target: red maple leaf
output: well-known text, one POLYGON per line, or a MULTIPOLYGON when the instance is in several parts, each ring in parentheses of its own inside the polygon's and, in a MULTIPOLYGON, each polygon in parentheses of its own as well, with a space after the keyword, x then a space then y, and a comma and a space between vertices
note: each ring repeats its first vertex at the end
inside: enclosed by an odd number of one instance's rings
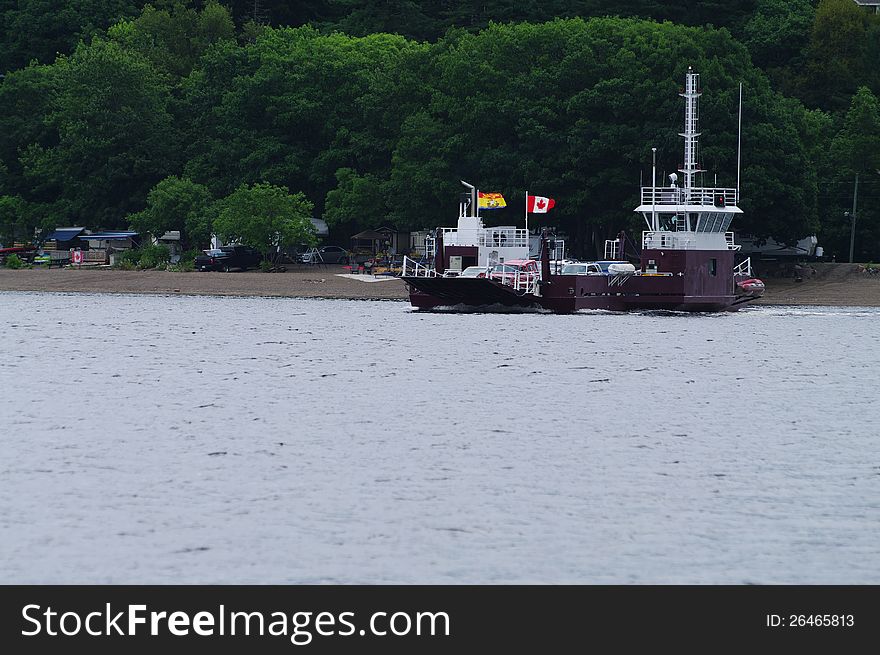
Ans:
POLYGON ((543 198, 541 199, 536 201, 536 206, 538 209, 542 209, 545 207, 546 203, 544 199, 543 198))

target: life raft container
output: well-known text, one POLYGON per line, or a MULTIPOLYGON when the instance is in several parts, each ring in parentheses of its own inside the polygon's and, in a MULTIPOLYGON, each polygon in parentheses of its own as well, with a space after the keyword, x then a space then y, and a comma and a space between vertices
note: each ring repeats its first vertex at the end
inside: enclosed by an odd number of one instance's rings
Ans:
POLYGON ((744 293, 750 295, 759 295, 763 294, 765 287, 764 283, 760 279, 754 278, 750 278, 748 279, 737 282, 737 287, 744 293))

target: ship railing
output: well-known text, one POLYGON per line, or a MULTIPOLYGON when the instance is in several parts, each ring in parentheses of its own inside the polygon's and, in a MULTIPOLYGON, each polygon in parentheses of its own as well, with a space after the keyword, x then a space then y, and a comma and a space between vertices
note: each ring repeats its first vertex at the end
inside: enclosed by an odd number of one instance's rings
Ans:
POLYGON ((685 249, 694 249, 696 246, 691 239, 681 235, 687 233, 678 233, 666 231, 644 231, 642 241, 643 249, 674 249, 678 250, 685 249))
POLYGON ((725 239, 727 246, 729 250, 741 250, 741 245, 735 243, 734 234, 733 232, 725 232, 725 239))
POLYGON ((696 187, 688 189, 676 187, 641 187, 641 205, 654 205, 658 206, 681 205, 711 206, 720 207, 737 204, 737 188, 707 187, 696 187))
POLYGON ((487 228, 480 234, 479 241, 479 245, 483 247, 529 247, 529 233, 526 229, 506 228, 487 228))
POLYGON ((540 276, 533 272, 523 271, 518 271, 514 273, 505 273, 497 277, 493 278, 500 283, 511 287, 521 294, 537 294, 539 280, 540 276))
POLYGON ((734 277, 740 277, 751 278, 752 276, 751 262, 750 257, 748 257, 734 267, 734 277))
MULTIPOLYGON (((458 228, 439 228, 443 236, 444 245, 456 245, 458 234, 458 228)), ((436 240, 436 230, 431 230, 429 234, 425 236, 425 246, 426 252, 431 253, 435 252, 436 240)))
POLYGON ((411 277, 436 277, 437 274, 433 267, 431 267, 423 263, 410 258, 408 256, 404 256, 401 274, 402 276, 411 277))
POLYGON ((615 261, 619 259, 619 255, 620 239, 615 239, 613 240, 606 240, 605 243, 604 253, 604 257, 606 261, 615 261))

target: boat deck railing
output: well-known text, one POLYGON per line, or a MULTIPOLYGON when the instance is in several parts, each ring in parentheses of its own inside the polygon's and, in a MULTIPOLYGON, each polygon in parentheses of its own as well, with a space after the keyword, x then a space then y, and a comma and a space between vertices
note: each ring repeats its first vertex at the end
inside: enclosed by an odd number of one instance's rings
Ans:
POLYGON ((744 260, 738 264, 734 267, 734 277, 743 277, 750 278, 752 277, 752 273, 750 257, 748 257, 744 260))
MULTIPOLYGON (((530 293, 538 294, 540 276, 533 272, 525 271, 508 272, 490 278, 496 282, 511 287, 520 294, 530 293)), ((444 277, 454 277, 461 271, 447 271, 443 274, 438 273, 432 266, 412 259, 404 255, 401 276, 404 277, 421 277, 425 278, 444 277)))
POLYGON ((619 257, 620 239, 614 239, 605 241, 604 256, 605 260, 617 261, 619 257))
POLYGON ((410 277, 437 277, 437 273, 434 268, 424 263, 412 259, 407 256, 404 256, 401 272, 401 276, 410 277))
MULTIPOLYGON (((494 228, 484 228, 477 233, 476 239, 468 238, 466 242, 462 242, 458 228, 440 228, 443 238, 444 245, 477 246, 494 248, 501 247, 529 247, 529 233, 526 229, 496 227, 494 228)), ((431 253, 436 243, 435 236, 427 236, 426 241, 426 250, 431 253)))
POLYGON ((520 294, 537 294, 539 284, 540 276, 532 272, 520 271, 513 273, 498 274, 497 277, 490 277, 491 279, 504 285, 511 287, 520 294))
MULTIPOLYGON (((699 233, 684 231, 680 232, 662 231, 643 231, 642 243, 643 249, 672 249, 679 250, 698 249, 707 247, 701 236, 715 233, 699 233)), ((724 238, 727 250, 739 250, 742 246, 735 243, 734 232, 724 232, 724 238)))
POLYGON ((524 229, 508 228, 487 228, 481 232, 479 240, 479 245, 485 247, 529 247, 529 235, 528 231, 524 229))
POLYGON ((715 207, 735 206, 737 202, 737 189, 733 188, 709 187, 695 187, 688 189, 676 187, 641 187, 641 205, 667 206, 672 205, 709 206, 715 207))

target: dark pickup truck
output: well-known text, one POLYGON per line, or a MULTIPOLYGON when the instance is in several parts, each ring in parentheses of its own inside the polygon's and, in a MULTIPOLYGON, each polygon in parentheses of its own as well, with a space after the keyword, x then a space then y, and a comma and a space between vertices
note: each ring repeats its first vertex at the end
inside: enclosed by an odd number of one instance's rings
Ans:
POLYGON ((247 246, 237 245, 230 245, 216 249, 206 250, 204 255, 197 256, 194 262, 195 269, 201 271, 223 271, 228 272, 233 269, 247 270, 249 268, 258 266, 263 257, 258 250, 247 246))

